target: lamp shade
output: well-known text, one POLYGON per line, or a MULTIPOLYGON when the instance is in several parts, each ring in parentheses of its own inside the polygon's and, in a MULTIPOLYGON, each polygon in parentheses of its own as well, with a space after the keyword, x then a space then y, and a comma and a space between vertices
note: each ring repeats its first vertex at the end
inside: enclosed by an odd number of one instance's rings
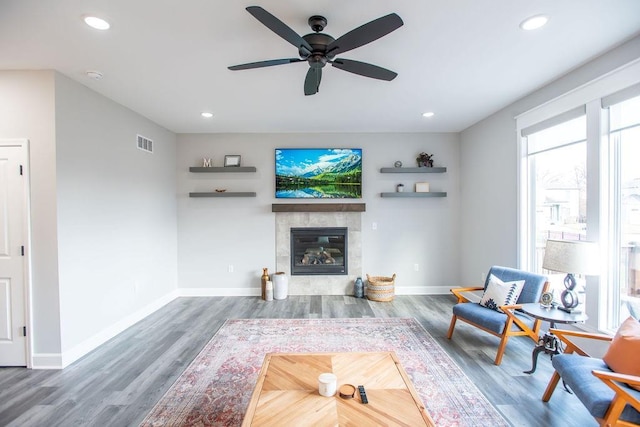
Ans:
POLYGON ((546 245, 542 268, 548 270, 566 273, 588 275, 597 275, 599 271, 599 261, 597 247, 595 243, 591 242, 577 241, 547 240, 546 245))

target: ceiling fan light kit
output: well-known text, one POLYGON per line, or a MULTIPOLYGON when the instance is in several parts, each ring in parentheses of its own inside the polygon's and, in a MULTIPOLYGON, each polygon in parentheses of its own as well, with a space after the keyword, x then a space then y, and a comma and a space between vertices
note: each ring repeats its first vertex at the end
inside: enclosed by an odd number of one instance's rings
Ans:
POLYGON ((298 49, 299 58, 290 58, 261 61, 231 66, 227 68, 234 71, 266 67, 306 61, 309 65, 304 84, 304 95, 313 95, 318 92, 322 76, 322 70, 328 62, 334 67, 351 73, 380 80, 391 81, 397 76, 395 72, 372 64, 343 58, 335 58, 336 55, 357 48, 374 41, 390 33, 403 25, 403 21, 397 14, 393 13, 369 22, 335 39, 330 35, 322 33, 327 24, 327 19, 319 15, 311 16, 308 20, 308 24, 314 32, 301 36, 277 18, 259 6, 250 6, 245 9, 265 26, 298 49))

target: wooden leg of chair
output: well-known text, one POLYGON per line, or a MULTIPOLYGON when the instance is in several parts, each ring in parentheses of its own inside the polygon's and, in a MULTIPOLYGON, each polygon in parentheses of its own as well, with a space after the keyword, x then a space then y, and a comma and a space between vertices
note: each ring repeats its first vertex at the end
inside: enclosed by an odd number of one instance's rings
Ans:
POLYGON ((546 389, 543 395, 542 400, 544 402, 548 402, 556 387, 560 379, 560 376, 557 371, 554 371, 554 373, 550 380, 546 389))
POLYGON ((503 335, 500 343, 494 363, 496 365, 500 365, 502 360, 503 355, 506 348, 507 340, 508 342, 509 336, 507 335, 503 335))
POLYGON ((453 315, 451 320, 449 329, 447 334, 447 338, 450 339, 451 339, 454 329, 456 323, 457 317, 456 315, 453 315))
POLYGON ((618 396, 616 396, 610 405, 605 415, 604 419, 601 423, 602 426, 615 426, 626 404, 626 401, 618 396))

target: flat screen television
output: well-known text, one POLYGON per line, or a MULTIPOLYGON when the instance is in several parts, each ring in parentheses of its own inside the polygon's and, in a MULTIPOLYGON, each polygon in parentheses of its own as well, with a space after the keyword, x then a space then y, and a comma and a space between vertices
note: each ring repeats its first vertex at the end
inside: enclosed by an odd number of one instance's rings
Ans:
POLYGON ((325 149, 289 148, 277 148, 275 152, 275 198, 362 198, 362 149, 342 148, 325 149))

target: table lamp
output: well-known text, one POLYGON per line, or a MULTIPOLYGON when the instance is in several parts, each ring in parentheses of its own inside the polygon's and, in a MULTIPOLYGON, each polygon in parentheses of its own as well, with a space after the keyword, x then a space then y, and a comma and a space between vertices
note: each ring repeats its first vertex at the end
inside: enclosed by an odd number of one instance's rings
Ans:
POLYGON ((576 311, 579 301, 576 289, 577 284, 574 274, 591 275, 595 275, 599 272, 597 246, 594 242, 554 240, 547 240, 546 245, 542 268, 548 270, 565 273, 568 275, 563 279, 565 288, 561 294, 561 301, 564 306, 558 308, 568 312, 576 311))

